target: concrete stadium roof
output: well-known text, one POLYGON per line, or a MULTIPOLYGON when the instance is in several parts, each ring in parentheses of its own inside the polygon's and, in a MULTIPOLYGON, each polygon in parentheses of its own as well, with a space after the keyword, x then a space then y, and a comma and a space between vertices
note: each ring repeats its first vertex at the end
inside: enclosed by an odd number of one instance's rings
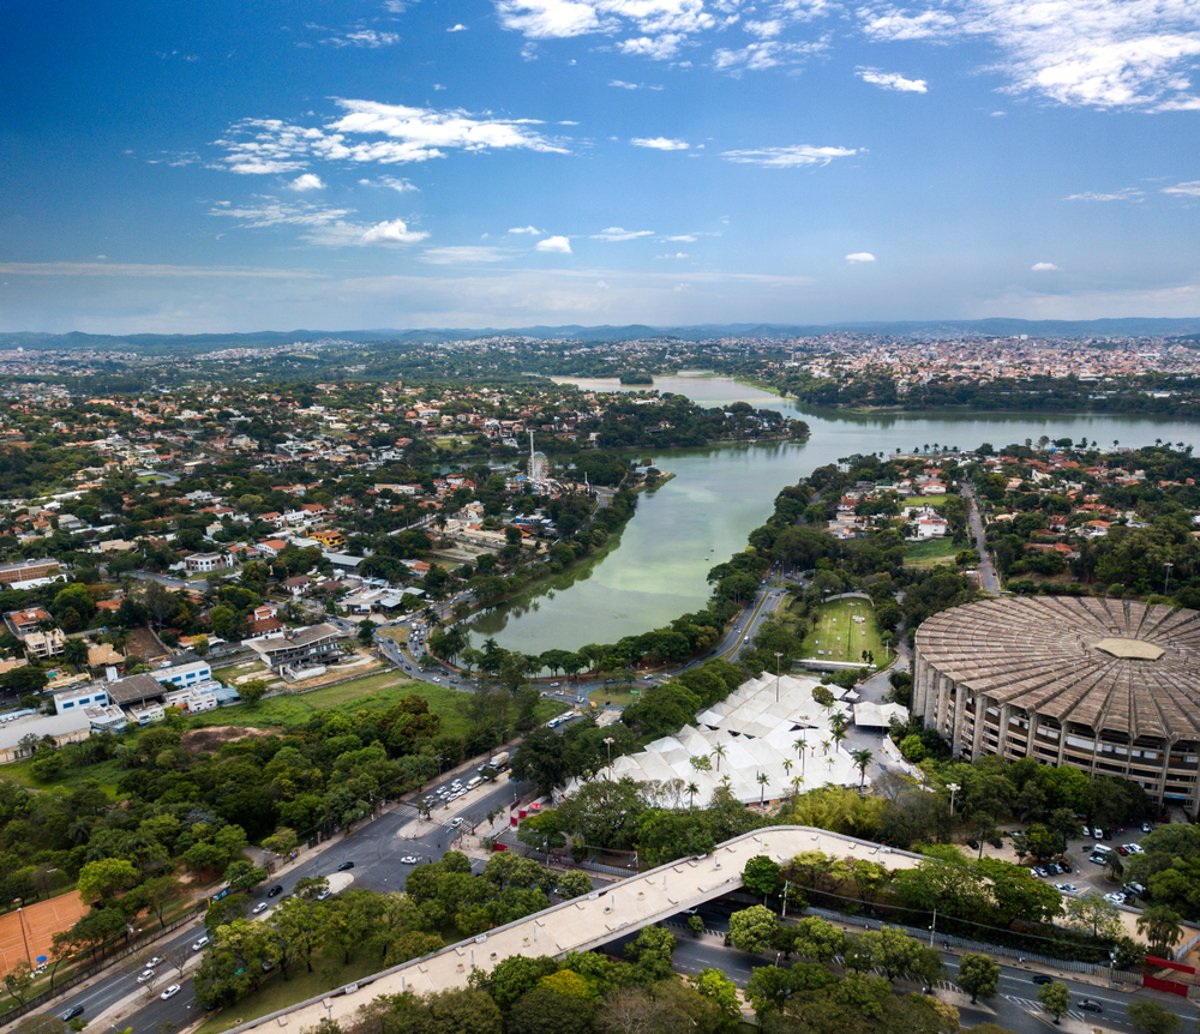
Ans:
POLYGON ((1200 738, 1200 612, 1127 600, 1057 597, 989 599, 946 610, 926 620, 916 632, 916 647, 921 658, 958 685, 1007 704, 1059 720, 1127 735, 1159 737, 1169 740, 1200 738))

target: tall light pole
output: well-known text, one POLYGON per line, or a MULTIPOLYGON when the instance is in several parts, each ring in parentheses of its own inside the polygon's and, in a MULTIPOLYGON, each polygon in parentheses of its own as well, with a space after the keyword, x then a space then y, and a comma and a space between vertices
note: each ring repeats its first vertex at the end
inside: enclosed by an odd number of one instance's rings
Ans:
POLYGON ((615 741, 613 737, 605 737, 603 741, 606 747, 608 768, 607 773, 607 777, 611 782, 611 747, 615 741))
POLYGON ((1166 595, 1168 590, 1169 578, 1171 570, 1174 566, 1173 562, 1168 561, 1164 563, 1165 572, 1164 579, 1164 595, 1166 595))
POLYGON ((16 907, 20 929, 28 963, 31 969, 33 966, 33 961, 29 946, 26 932, 23 921, 23 915, 22 898, 17 898, 13 901, 16 907))
POLYGON ((781 670, 781 658, 783 654, 779 651, 775 651, 774 655, 776 659, 777 669, 775 702, 779 702, 781 670))
POLYGON ((951 796, 950 803, 950 812, 951 818, 954 814, 955 795, 961 788, 959 784, 955 783, 949 783, 946 787, 950 792, 951 796))

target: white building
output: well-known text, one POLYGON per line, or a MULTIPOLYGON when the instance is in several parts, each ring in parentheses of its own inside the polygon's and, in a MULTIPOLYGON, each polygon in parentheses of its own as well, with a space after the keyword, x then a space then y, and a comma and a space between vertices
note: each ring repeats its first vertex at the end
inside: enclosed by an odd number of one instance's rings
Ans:
POLYGON ((184 562, 187 573, 205 573, 232 568, 235 564, 232 556, 222 553, 199 553, 190 555, 185 558, 184 562))
POLYGON ((56 714, 61 714, 94 706, 106 707, 109 703, 109 698, 106 685, 88 684, 83 686, 66 689, 54 693, 53 698, 56 714))
POLYGON ((189 663, 162 668, 149 673, 162 684, 168 684, 185 689, 213 679, 211 665, 205 661, 198 661, 189 663))

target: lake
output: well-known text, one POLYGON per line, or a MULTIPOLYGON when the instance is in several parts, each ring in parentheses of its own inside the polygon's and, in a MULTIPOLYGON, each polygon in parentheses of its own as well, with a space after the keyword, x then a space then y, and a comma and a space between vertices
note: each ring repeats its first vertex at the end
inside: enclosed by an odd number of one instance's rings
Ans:
MULTIPOLYGON (((971 449, 986 441, 998 447, 1043 436, 1095 439, 1101 446, 1153 444, 1156 438, 1200 446, 1200 423, 1104 415, 969 414, 965 413, 849 415, 800 409, 792 402, 722 376, 688 373, 655 379, 654 390, 684 394, 707 407, 743 401, 805 419, 813 432, 807 444, 776 442, 657 453, 655 463, 676 476, 657 490, 640 496, 637 510, 614 548, 510 603, 477 617, 470 625, 474 646, 491 636, 503 647, 533 654, 552 648, 573 650, 590 643, 605 643, 653 629, 704 605, 709 594, 707 571, 745 546, 748 533, 765 520, 779 491, 820 467, 856 453, 911 451, 927 445, 971 449)), ((622 386, 614 379, 555 379, 590 391, 649 390, 644 386, 622 386)))

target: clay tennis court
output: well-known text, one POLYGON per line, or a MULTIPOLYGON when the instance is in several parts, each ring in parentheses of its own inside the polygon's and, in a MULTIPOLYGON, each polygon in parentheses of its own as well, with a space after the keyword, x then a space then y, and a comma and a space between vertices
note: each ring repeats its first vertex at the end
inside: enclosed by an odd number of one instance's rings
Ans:
MULTIPOLYGON (((83 914, 85 907, 78 892, 71 891, 56 897, 25 906, 20 916, 28 943, 29 955, 35 962, 40 955, 50 956, 53 934, 71 927, 83 914)), ((14 910, 0 917, 0 976, 10 971, 19 960, 26 959, 26 949, 17 912, 14 910)))

